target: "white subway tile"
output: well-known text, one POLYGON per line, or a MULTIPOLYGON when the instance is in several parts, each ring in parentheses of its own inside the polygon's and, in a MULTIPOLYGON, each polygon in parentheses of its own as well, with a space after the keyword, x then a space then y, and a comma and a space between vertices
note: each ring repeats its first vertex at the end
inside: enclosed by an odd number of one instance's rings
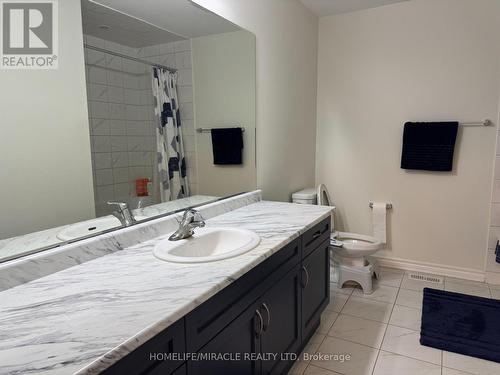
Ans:
POLYGON ((92 138, 93 146, 92 151, 96 153, 103 152, 110 152, 111 150, 111 144, 110 137, 108 136, 92 136, 92 138))
POLYGON ((111 136, 111 148, 112 152, 127 151, 128 149, 128 137, 124 136, 111 136))
POLYGON ((175 53, 175 65, 177 69, 191 69, 192 65, 191 56, 191 51, 182 51, 184 52, 179 52, 175 53))
POLYGON ((128 153, 126 152, 114 152, 116 153, 112 153, 111 158, 112 158, 111 163, 112 161, 112 168, 128 167, 129 163, 128 158, 128 153))
POLYGON ((114 168, 113 171, 113 182, 116 184, 120 183, 124 183, 129 182, 129 177, 128 168, 126 167, 122 168, 114 168))
POLYGON ((129 197, 130 193, 130 185, 127 181, 127 183, 122 183, 113 185, 114 187, 114 193, 115 199, 125 199, 129 197))
POLYGON ((102 101, 107 102, 108 100, 108 86, 106 85, 99 84, 93 83, 89 83, 88 86, 88 100, 93 101, 102 101))
POLYGON ((114 86, 109 86, 108 93, 108 101, 112 103, 123 103, 124 101, 124 97, 123 88, 114 86))
POLYGON ((94 163, 93 163, 96 170, 107 168, 111 168, 112 166, 111 157, 111 153, 107 152, 109 153, 93 153, 93 158, 94 163))
POLYGON ((109 54, 105 54, 106 66, 107 69, 113 70, 117 70, 121 72, 123 71, 122 66, 122 61, 123 59, 121 57, 109 54))
POLYGON ((90 119, 90 131, 92 135, 109 135, 110 133, 110 127, 109 120, 105 119, 90 119))
POLYGON ((96 190, 96 194, 98 202, 106 202, 114 199, 114 194, 113 185, 107 185, 105 186, 98 186, 96 190))
POLYGON ((107 76, 106 69, 102 67, 98 66, 87 66, 87 81, 91 83, 106 84, 107 82, 107 76))
POLYGON ((178 72, 178 78, 177 82, 178 86, 193 86, 192 71, 191 69, 179 69, 178 72))
POLYGON ((106 69, 106 77, 108 85, 120 87, 123 87, 124 83, 124 74, 123 72, 110 69, 106 69))
POLYGON ((86 64, 93 66, 106 67, 106 61, 105 54, 102 52, 97 51, 90 49, 86 49, 86 55, 87 61, 86 59, 86 64))
POLYGON ((175 47, 174 42, 169 42, 171 43, 167 43, 159 45, 159 51, 160 55, 162 55, 175 52, 175 47))
POLYGON ((190 51, 191 49, 191 42, 188 38, 187 40, 183 40, 175 42, 174 43, 174 50, 175 52, 190 51))
POLYGON ((97 186, 109 185, 113 184, 113 178, 112 169, 101 169, 95 171, 95 176, 96 180, 95 182, 97 186))
POLYGON ((127 133, 126 121, 124 120, 111 120, 109 121, 110 127, 110 134, 113 135, 126 135, 127 133))
POLYGON ((179 86, 178 89, 178 97, 179 103, 189 103, 193 102, 193 87, 191 86, 179 86))

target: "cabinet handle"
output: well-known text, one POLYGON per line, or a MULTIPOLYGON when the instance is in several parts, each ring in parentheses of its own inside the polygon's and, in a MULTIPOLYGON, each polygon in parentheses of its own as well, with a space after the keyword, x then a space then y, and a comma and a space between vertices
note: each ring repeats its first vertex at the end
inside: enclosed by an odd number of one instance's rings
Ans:
POLYGON ((319 230, 313 234, 312 238, 313 240, 316 239, 321 236, 321 231, 319 230))
POLYGON ((255 312, 258 318, 259 318, 259 321, 258 330, 256 326, 256 333, 255 331, 256 337, 257 338, 259 338, 263 331, 264 323, 263 318, 259 310, 257 309, 255 312))
POLYGON ((267 305, 268 304, 264 303, 262 305, 265 310, 266 310, 267 320, 265 324, 263 326, 263 331, 266 331, 270 324, 271 317, 270 310, 267 305))
POLYGON ((306 288, 309 282, 309 274, 307 268, 304 266, 302 266, 302 270, 304 273, 306 277, 305 283, 302 284, 303 288, 306 288))

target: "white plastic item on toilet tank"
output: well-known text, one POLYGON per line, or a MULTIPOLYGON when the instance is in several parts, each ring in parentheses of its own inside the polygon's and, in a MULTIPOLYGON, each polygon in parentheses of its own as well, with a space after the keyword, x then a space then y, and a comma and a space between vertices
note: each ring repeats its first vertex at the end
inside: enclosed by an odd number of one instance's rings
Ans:
POLYGON ((309 188, 298 191, 292 194, 292 202, 294 203, 303 204, 307 204, 316 205, 317 203, 317 192, 315 188, 309 188))

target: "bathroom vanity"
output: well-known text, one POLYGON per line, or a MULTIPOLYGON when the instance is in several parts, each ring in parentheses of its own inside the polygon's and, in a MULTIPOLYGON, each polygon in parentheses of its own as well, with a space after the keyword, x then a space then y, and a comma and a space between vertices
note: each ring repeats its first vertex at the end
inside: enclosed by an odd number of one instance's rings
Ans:
POLYGON ((207 228, 234 228, 247 229, 259 235, 260 243, 250 251, 232 258, 214 262, 185 264, 162 261, 153 255, 154 247, 167 238, 178 226, 178 215, 172 215, 103 235, 58 250, 57 257, 37 258, 30 263, 12 263, 12 269, 3 268, 2 272, 31 280, 0 291, 0 319, 2 326, 2 345, 0 349, 0 374, 34 373, 47 375, 64 374, 162 374, 259 373, 283 373, 291 366, 293 356, 263 361, 265 353, 298 353, 311 336, 329 299, 329 282, 328 242, 331 208, 327 207, 261 201, 260 192, 256 191, 197 208, 205 219, 207 228), (191 357, 195 353, 227 353, 260 355, 255 361, 201 361, 191 357), (82 253, 97 253, 100 249, 111 251, 77 265, 70 265, 73 259, 82 259, 82 253), (150 353, 160 355, 179 353, 171 360, 154 360, 150 353), (35 266, 44 277, 30 278, 35 266), (42 272, 43 267, 53 267, 53 273, 42 272), (70 264, 65 270, 63 263, 70 264))
POLYGON ((329 301, 329 251, 330 217, 317 224, 217 294, 105 371, 106 375, 133 374, 276 374, 286 373, 293 363, 293 354, 298 354, 307 342, 319 324, 321 315, 329 301), (203 360, 205 355, 221 355, 218 360, 203 360), (179 360, 165 360, 171 354, 179 360))

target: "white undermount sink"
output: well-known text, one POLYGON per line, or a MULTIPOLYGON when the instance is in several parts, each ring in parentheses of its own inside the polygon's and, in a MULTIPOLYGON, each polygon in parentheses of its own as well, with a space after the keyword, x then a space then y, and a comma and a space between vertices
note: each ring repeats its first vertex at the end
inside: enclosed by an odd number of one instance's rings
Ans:
POLYGON ((209 228, 196 228, 193 236, 186 239, 176 241, 172 241, 165 239, 156 244, 153 253, 157 258, 166 261, 178 263, 195 263, 210 262, 229 258, 237 256, 249 251, 256 247, 260 242, 260 237, 254 232, 245 229, 213 227, 209 228))
MULTIPOLYGON (((57 233, 57 238, 63 241, 68 241, 70 240, 87 236, 101 232, 107 230, 120 227, 121 225, 120 221, 115 217, 110 215, 102 217, 77 223, 67 226, 57 233)), ((145 217, 140 217, 134 216, 137 221, 145 219, 145 217)))

